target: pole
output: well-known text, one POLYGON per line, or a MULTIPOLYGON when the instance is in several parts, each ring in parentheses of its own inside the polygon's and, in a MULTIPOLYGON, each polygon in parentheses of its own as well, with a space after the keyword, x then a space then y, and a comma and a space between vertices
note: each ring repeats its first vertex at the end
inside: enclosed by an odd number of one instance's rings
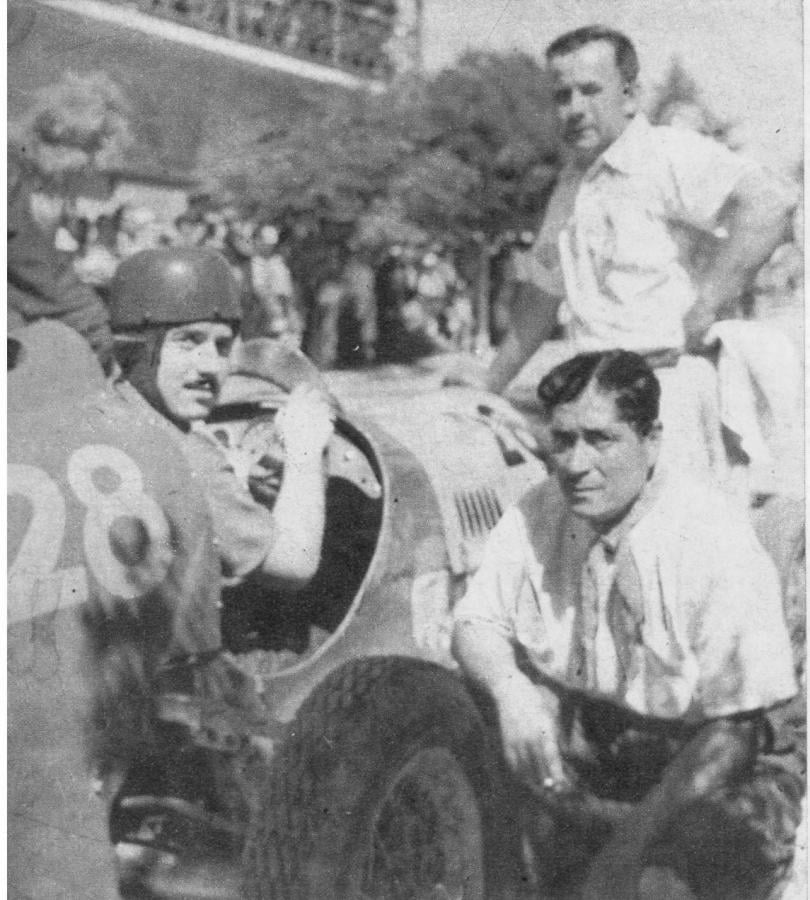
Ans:
POLYGON ((476 326, 475 349, 476 354, 480 356, 486 354, 491 347, 489 330, 490 310, 490 249, 486 238, 482 237, 479 246, 479 259, 477 285, 476 310, 476 326))

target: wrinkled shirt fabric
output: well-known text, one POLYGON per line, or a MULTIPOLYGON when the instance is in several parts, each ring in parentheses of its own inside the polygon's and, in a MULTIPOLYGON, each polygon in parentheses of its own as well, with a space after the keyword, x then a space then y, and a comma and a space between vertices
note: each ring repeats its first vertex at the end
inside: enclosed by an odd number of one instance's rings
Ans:
POLYGON ((640 113, 586 171, 569 164, 563 169, 551 197, 535 246, 519 256, 517 278, 534 284, 552 296, 565 299, 560 318, 577 352, 618 347, 642 352, 664 348, 683 348, 684 341, 682 318, 698 297, 687 254, 695 235, 701 233, 704 240, 716 240, 717 217, 745 173, 754 165, 715 141, 687 129, 651 125, 640 113))
POLYGON ((557 684, 648 717, 692 723, 773 706, 792 697, 796 691, 791 648, 782 610, 780 584, 773 564, 756 539, 748 521, 722 493, 681 475, 657 473, 618 530, 599 537, 585 520, 572 515, 554 478, 533 489, 506 512, 490 536, 481 566, 454 611, 456 623, 484 624, 510 641, 529 669, 557 684), (595 546, 600 544, 605 560, 597 591, 582 591, 587 564, 595 546))

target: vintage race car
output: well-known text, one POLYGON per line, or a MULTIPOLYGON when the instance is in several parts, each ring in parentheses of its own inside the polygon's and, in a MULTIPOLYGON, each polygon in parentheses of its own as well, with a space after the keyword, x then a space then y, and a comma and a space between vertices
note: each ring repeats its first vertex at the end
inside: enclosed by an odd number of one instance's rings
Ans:
MULTIPOLYGON (((484 541, 507 505, 546 476, 533 431, 500 398, 466 389, 436 389, 437 380, 376 379, 373 395, 363 377, 331 381, 343 404, 329 448, 326 530, 321 565, 312 583, 297 595, 220 591, 218 563, 203 493, 165 428, 112 397, 87 345, 63 325, 41 322, 9 336, 8 462, 8 806, 9 896, 109 900, 113 897, 381 898, 514 897, 534 890, 489 707, 460 679, 449 651, 451 609, 480 560, 484 541), (172 658, 169 637, 174 631, 161 599, 177 594, 195 599, 194 629, 222 635, 208 654, 172 658), (213 688, 205 673, 223 662, 231 686, 213 688)), ((321 379, 299 354, 258 354, 227 382, 221 404, 205 427, 239 466, 260 465, 279 476, 284 463, 273 420, 295 382, 321 379)), ((783 572, 789 625, 803 634, 804 535, 802 506, 777 499, 756 511, 762 537, 783 572)))
MULTIPOLYGON (((220 592, 216 557, 203 496, 164 427, 138 418, 106 389, 101 373, 83 342, 61 325, 42 322, 11 335, 9 347, 9 884, 22 896, 139 896, 372 897, 483 896, 505 859, 494 836, 505 821, 493 733, 456 672, 449 651, 449 614, 503 509, 547 475, 531 433, 503 400, 465 389, 424 391, 411 396, 394 384, 373 403, 363 395, 339 413, 328 456, 327 521, 321 565, 312 583, 297 595, 220 592), (240 683, 233 696, 208 690, 201 676, 216 654, 162 664, 171 628, 158 597, 179 586, 221 617, 222 655, 240 683), (155 687, 144 699, 126 679, 132 675, 155 687), (95 772, 88 773, 86 759, 95 747, 95 772)), ((320 376, 298 355, 290 366, 271 359, 231 379, 207 428, 228 453, 282 467, 273 420, 293 382, 320 376)))

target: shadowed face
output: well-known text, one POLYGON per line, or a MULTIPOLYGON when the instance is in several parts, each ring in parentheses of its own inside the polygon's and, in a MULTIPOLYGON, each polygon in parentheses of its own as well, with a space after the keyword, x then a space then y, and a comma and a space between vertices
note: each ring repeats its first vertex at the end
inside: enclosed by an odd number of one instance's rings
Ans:
POLYGON ((660 441, 660 427, 657 422, 648 435, 641 435, 634 426, 620 419, 614 396, 590 384, 581 395, 569 403, 560 404, 552 411, 550 423, 554 469, 562 491, 574 514, 587 520, 598 530, 608 530, 621 520, 642 492, 657 459, 660 441))
POLYGON ((599 40, 587 44, 569 53, 550 58, 549 65, 553 80, 553 96, 561 137, 575 158, 581 162, 589 163, 618 138, 638 109, 636 85, 625 82, 616 64, 614 47, 609 41, 599 40))
POLYGON ((187 424, 207 417, 215 404, 229 368, 229 356, 234 337, 232 326, 225 323, 202 321, 172 328, 166 334, 161 348, 156 380, 158 390, 169 414, 176 420, 187 424))

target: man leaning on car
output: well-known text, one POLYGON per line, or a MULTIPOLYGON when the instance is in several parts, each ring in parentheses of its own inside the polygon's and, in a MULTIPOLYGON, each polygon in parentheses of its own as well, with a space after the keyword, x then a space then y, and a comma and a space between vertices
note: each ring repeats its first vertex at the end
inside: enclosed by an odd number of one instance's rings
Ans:
POLYGON ((651 367, 636 353, 616 350, 582 354, 550 371, 537 389, 552 435, 553 475, 507 511, 491 534, 481 566, 455 610, 454 653, 466 675, 490 694, 497 710, 505 758, 548 823, 547 841, 562 829, 563 841, 553 846, 577 845, 571 814, 589 798, 618 802, 625 811, 613 828, 594 819, 585 831, 590 861, 582 896, 591 900, 642 898, 764 898, 789 867, 804 788, 804 750, 791 718, 797 688, 776 570, 753 534, 748 518, 720 492, 658 463, 662 431, 658 415, 660 387, 651 367))
POLYGON ((662 418, 668 427, 663 452, 696 470, 726 478, 725 457, 711 397, 716 390, 709 361, 684 353, 684 349, 704 353, 703 337, 718 317, 728 316, 762 265, 786 236, 796 194, 761 167, 710 138, 685 128, 653 126, 641 111, 639 61, 632 42, 621 32, 600 26, 586 26, 560 36, 545 50, 564 162, 552 193, 534 246, 518 255, 510 327, 486 376, 486 388, 501 394, 541 346, 551 363, 590 350, 627 349, 645 355, 658 372, 663 390, 662 418), (713 249, 698 266, 695 247, 713 249), (550 341, 561 327, 564 339, 550 341))

